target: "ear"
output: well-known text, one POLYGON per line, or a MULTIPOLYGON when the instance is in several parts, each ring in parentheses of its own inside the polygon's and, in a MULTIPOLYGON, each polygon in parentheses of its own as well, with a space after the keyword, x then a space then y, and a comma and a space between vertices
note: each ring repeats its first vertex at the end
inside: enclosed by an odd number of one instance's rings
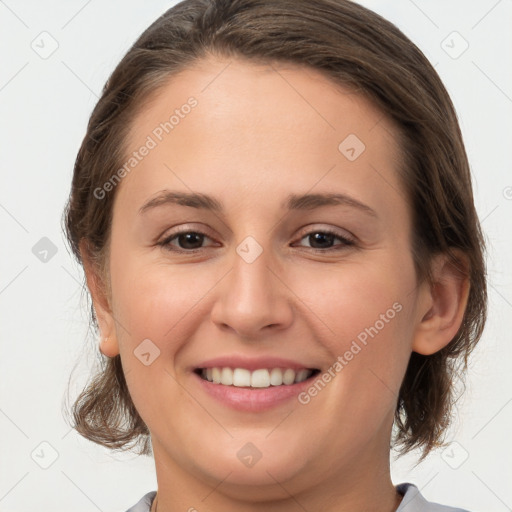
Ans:
POLYGON ((454 263, 446 253, 435 256, 432 266, 432 283, 425 283, 420 290, 418 317, 418 323, 416 327, 412 347, 412 351, 425 355, 431 355, 442 349, 455 337, 462 323, 468 299, 470 286, 469 281, 469 262, 467 257, 461 250, 451 250, 458 260, 458 264, 454 263))
POLYGON ((80 241, 80 252, 84 268, 86 278, 87 286, 90 292, 96 317, 100 331, 100 350, 106 357, 113 357, 119 354, 119 349, 115 326, 115 323, 111 308, 107 287, 90 253, 86 240, 80 241))

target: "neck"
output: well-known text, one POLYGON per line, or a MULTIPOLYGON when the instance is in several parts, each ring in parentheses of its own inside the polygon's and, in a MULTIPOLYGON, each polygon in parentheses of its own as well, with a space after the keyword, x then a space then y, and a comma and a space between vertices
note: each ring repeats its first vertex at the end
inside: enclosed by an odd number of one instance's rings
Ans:
POLYGON ((368 451, 373 457, 365 457, 361 454, 353 461, 346 461, 343 468, 319 479, 318 483, 310 485, 312 472, 299 476, 292 481, 282 482, 273 481, 266 486, 254 487, 246 486, 242 493, 239 485, 229 485, 229 475, 219 482, 209 482, 199 474, 191 474, 173 461, 157 442, 153 444, 158 484, 158 492, 151 508, 151 512, 174 512, 186 510, 192 512, 270 512, 296 512, 298 504, 305 510, 321 510, 325 512, 351 512, 367 510, 373 510, 381 512, 395 512, 400 504, 402 496, 398 494, 390 479, 389 460, 389 451, 385 452, 385 459, 375 460, 375 451, 373 445, 368 451), (249 494, 252 495, 251 499, 241 498, 249 494))

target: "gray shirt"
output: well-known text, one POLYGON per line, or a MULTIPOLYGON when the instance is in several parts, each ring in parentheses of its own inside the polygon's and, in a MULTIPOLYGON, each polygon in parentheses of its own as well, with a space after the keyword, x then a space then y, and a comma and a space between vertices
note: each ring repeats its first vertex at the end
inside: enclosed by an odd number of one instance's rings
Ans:
MULTIPOLYGON (((403 496, 402 501, 396 512, 469 512, 463 509, 444 506, 436 503, 428 502, 421 494, 416 486, 411 483, 402 483, 396 486, 397 491, 403 496)), ((156 495, 156 491, 151 491, 141 498, 139 502, 126 512, 149 512, 154 498, 156 495)))

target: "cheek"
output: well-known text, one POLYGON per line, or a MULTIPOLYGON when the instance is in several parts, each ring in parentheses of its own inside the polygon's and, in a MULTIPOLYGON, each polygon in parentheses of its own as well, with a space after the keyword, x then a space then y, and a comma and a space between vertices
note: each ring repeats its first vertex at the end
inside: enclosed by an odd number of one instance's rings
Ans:
MULTIPOLYGON (((192 265, 171 265, 164 263, 135 258, 120 263, 112 277, 112 286, 116 319, 124 327, 117 329, 121 358, 128 387, 139 414, 152 425, 157 421, 164 402, 170 412, 190 401, 190 397, 178 382, 183 375, 183 363, 189 350, 195 345, 189 341, 199 338, 197 329, 205 325, 211 305, 211 292, 226 270, 213 265, 200 272, 192 265)), ((192 411, 196 406, 193 402, 190 406, 192 411)))
POLYGON ((294 291, 310 310, 310 317, 315 316, 330 340, 333 349, 343 349, 347 340, 355 339, 361 334, 360 339, 364 339, 364 333, 373 332, 377 329, 380 335, 390 331, 403 331, 407 326, 410 319, 409 305, 416 285, 415 274, 412 262, 405 258, 401 261, 389 257, 391 264, 386 264, 386 255, 380 254, 371 261, 356 261, 335 267, 334 265, 309 271, 302 269, 290 278, 294 291))
POLYGON ((130 262, 125 262, 112 271, 112 285, 115 314, 125 328, 123 339, 128 339, 131 344, 146 338, 162 342, 166 339, 181 339, 175 333, 182 332, 188 323, 188 317, 207 295, 209 290, 217 280, 215 272, 202 272, 201 276, 190 266, 172 266, 160 263, 139 261, 134 260, 130 262))
MULTIPOLYGON (((215 274, 204 272, 200 275, 190 266, 172 266, 134 258, 120 263, 112 273, 112 286, 115 318, 123 328, 118 328, 119 345, 126 381, 133 401, 140 415, 151 427, 158 423, 158 418, 166 411, 184 409, 190 398, 175 379, 183 350, 194 336, 198 327, 198 314, 204 316, 208 292, 218 279, 215 274)), ((169 431, 168 436, 176 435, 169 431)), ((189 407, 194 408, 193 402, 189 407)))
POLYGON ((372 407, 382 407, 383 413, 394 405, 410 354, 410 347, 412 343, 414 296, 411 292, 415 289, 416 279, 412 260, 408 254, 387 256, 381 253, 370 261, 355 263, 315 273, 297 273, 294 279, 294 291, 306 303, 311 321, 317 326, 316 335, 331 357, 332 386, 337 390, 331 396, 337 399, 332 404, 333 409, 342 402, 354 407, 354 419, 365 411, 356 411, 359 404, 373 415, 372 407))

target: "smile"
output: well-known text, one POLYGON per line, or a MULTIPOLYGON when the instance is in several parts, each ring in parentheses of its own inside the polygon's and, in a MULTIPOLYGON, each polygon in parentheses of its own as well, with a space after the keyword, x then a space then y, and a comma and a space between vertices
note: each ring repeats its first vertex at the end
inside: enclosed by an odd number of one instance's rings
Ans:
POLYGON ((272 386, 289 386, 294 384, 303 382, 319 372, 317 369, 310 369, 304 368, 296 370, 289 368, 274 368, 270 369, 262 368, 251 371, 245 368, 215 367, 199 368, 195 371, 202 379, 212 383, 224 386, 251 388, 268 388, 272 386))

